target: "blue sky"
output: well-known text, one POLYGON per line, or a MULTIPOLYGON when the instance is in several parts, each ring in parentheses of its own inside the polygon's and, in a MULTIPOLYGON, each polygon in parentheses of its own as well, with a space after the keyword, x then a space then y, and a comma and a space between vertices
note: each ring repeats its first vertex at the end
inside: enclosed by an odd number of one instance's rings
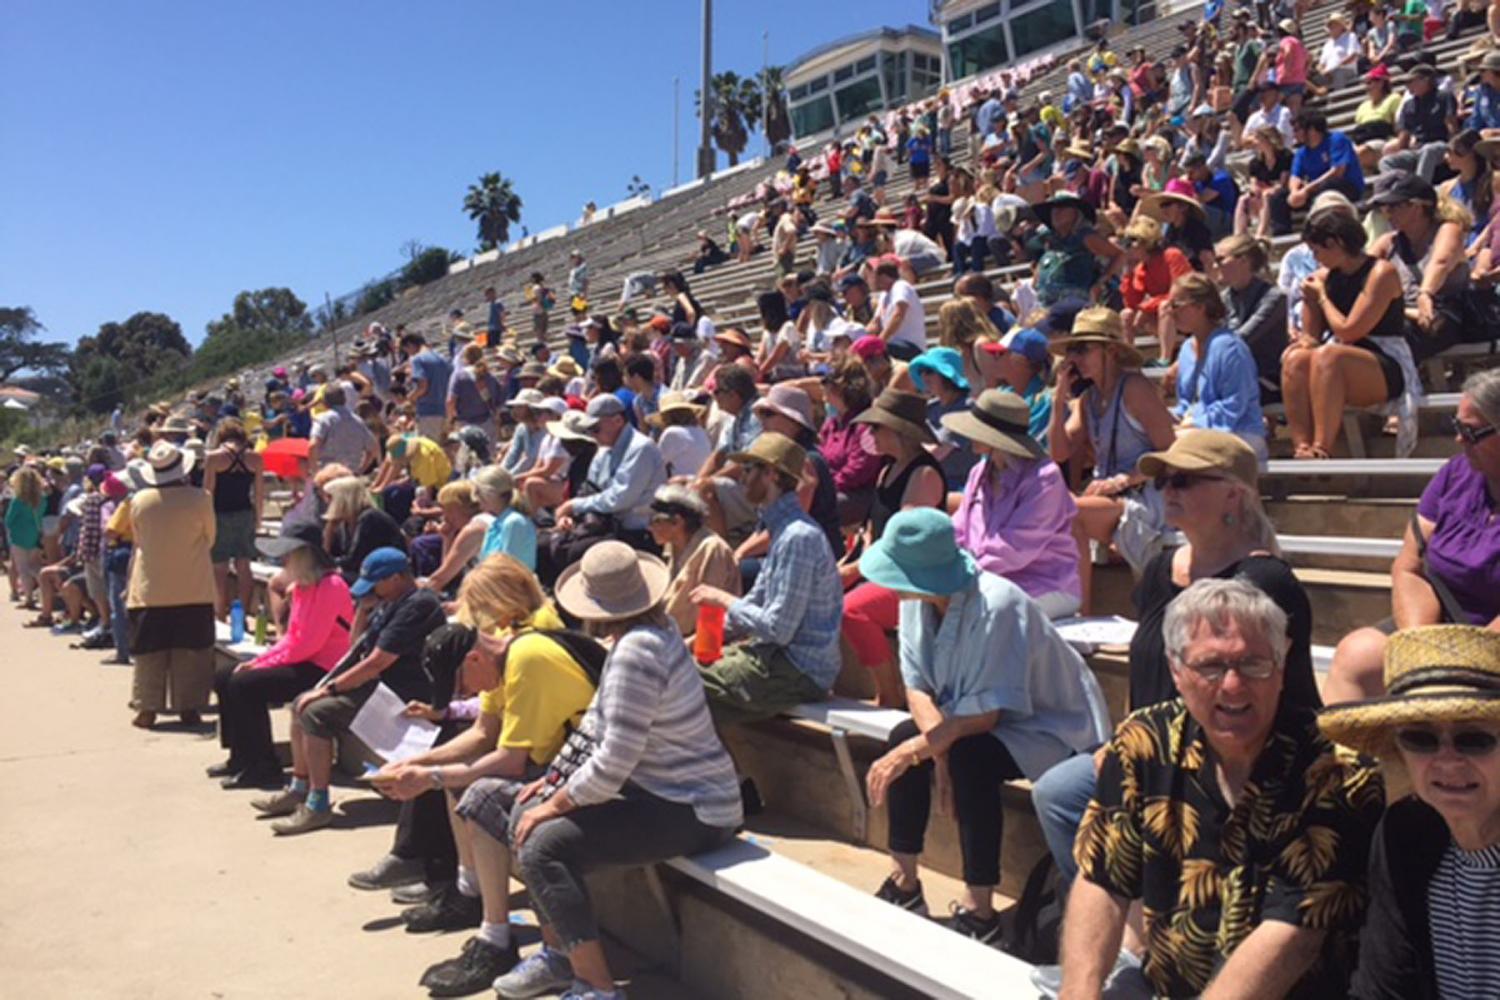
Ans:
MULTIPOLYGON (((513 178, 525 204, 523 220, 534 232, 576 217, 584 201, 618 201, 636 172, 661 191, 672 179, 672 79, 681 76, 681 178, 692 177, 697 134, 692 104, 699 64, 699 0, 409 3, 312 0, 236 4, 7 0, 0 30, 5 66, 0 99, 0 305, 32 305, 51 338, 71 341, 142 309, 168 312, 195 344, 241 289, 287 285, 312 306, 397 266, 408 239, 472 252, 475 231, 460 209, 466 186, 491 169, 513 178)), ((770 30, 770 61, 785 64, 816 44, 881 24, 925 23, 924 0, 872 0, 856 5, 783 0, 722 0, 715 8, 715 70, 758 71, 764 31, 770 30)))

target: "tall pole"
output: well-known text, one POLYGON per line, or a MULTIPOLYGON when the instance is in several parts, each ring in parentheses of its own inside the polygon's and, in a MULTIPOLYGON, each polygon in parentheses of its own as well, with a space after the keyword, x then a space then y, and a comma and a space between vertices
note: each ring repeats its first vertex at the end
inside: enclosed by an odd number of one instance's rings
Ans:
POLYGON ((673 76, 673 162, 672 185, 675 189, 679 184, 679 170, 680 136, 679 132, 680 100, 679 94, 680 84, 680 77, 673 76))
POLYGON ((710 124, 713 114, 713 95, 711 87, 712 65, 712 0, 703 0, 702 13, 702 59, 700 93, 700 143, 698 151, 698 176, 704 179, 714 172, 715 156, 711 143, 710 124))
POLYGON ((769 106, 768 71, 768 44, 769 34, 768 29, 763 31, 763 56, 761 80, 762 101, 761 114, 761 123, 766 142, 767 159, 773 154, 769 133, 769 106))
POLYGON ((337 369, 339 361, 337 326, 337 321, 333 313, 333 309, 330 295, 325 290, 325 310, 329 320, 333 352, 333 366, 337 369))

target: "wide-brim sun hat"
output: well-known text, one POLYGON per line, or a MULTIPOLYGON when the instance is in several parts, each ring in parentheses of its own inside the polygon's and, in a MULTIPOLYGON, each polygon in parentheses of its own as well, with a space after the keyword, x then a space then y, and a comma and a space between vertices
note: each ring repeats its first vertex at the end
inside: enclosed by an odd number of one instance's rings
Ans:
POLYGON ((1031 207, 1033 211, 1043 224, 1051 228, 1052 224, 1052 214, 1055 209, 1063 207, 1070 207, 1079 210, 1088 222, 1093 223, 1098 216, 1093 206, 1079 196, 1069 193, 1059 193, 1044 201, 1031 207))
POLYGON ((550 421, 545 425, 548 433, 558 440, 568 440, 593 443, 594 439, 590 431, 590 420, 583 411, 569 409, 558 420, 550 421))
POLYGON ((916 357, 908 364, 908 372, 919 391, 927 392, 927 388, 923 381, 924 374, 934 374, 942 377, 966 394, 969 390, 970 384, 964 372, 962 355, 955 349, 950 347, 939 347, 929 349, 916 357))
POLYGON ((947 514, 935 508, 923 507, 901 511, 891 517, 879 539, 864 552, 859 561, 860 574, 870 582, 897 592, 936 596, 949 596, 969 586, 980 571, 973 556, 957 546, 953 523, 947 514))
POLYGON ((1123 323, 1118 313, 1107 307, 1098 306, 1081 310, 1075 317, 1070 331, 1067 335, 1055 338, 1048 344, 1053 355, 1064 356, 1071 345, 1099 343, 1113 349, 1125 367, 1135 367, 1141 365, 1142 357, 1139 351, 1125 340, 1123 323))
POLYGON ((283 560, 294 551, 304 548, 310 550, 316 561, 325 568, 332 567, 336 563, 323 546, 323 528, 315 522, 302 522, 289 527, 284 535, 272 538, 258 538, 255 542, 255 547, 259 553, 269 559, 277 561, 283 560))
POLYGON ((1172 470, 1187 472, 1218 472, 1253 489, 1258 487, 1259 463, 1256 453, 1245 441, 1235 434, 1211 429, 1190 429, 1179 434, 1168 449, 1145 453, 1138 459, 1136 467, 1139 473, 1153 479, 1172 470))
POLYGON ((562 572, 556 583, 555 596, 559 605, 570 614, 584 621, 613 621, 641 615, 655 607, 663 600, 670 578, 668 567, 655 556, 640 552, 620 541, 608 540, 590 547, 579 561, 562 572))
POLYGON ((1140 201, 1140 210, 1147 215, 1159 222, 1167 222, 1163 209, 1168 204, 1179 204, 1188 208, 1201 220, 1206 220, 1206 211, 1199 200, 1186 194, 1174 191, 1161 191, 1144 196, 1140 201))
POLYGON ((649 424, 656 427, 661 427, 664 423, 664 416, 669 413, 676 412, 691 412, 695 418, 700 418, 707 408, 696 403, 688 394, 677 391, 663 393, 656 413, 648 415, 646 419, 649 424))
POLYGON ((161 486, 180 481, 188 475, 196 464, 197 456, 192 450, 163 440, 153 444, 144 461, 137 466, 135 473, 141 481, 148 485, 161 486))
POLYGON ((1368 700, 1330 705, 1319 712, 1318 725, 1328 739, 1371 755, 1389 758, 1394 753, 1393 738, 1397 728, 1412 725, 1473 721, 1491 723, 1500 722, 1500 634, 1483 627, 1465 625, 1433 625, 1404 629, 1391 635, 1386 647, 1384 666, 1385 696, 1368 700))
POLYGON ((1044 453, 1042 446, 1029 433, 1030 408, 1024 399, 1015 393, 1000 389, 988 389, 981 393, 969 409, 943 415, 941 422, 944 427, 974 443, 999 450, 1009 455, 1025 459, 1041 458, 1044 453))
POLYGON ((927 406, 924 398, 916 394, 888 388, 870 405, 853 418, 854 422, 878 424, 904 436, 930 444, 937 444, 936 438, 926 420, 927 406))
POLYGON ((766 432, 756 436, 744 451, 729 454, 729 460, 741 465, 758 464, 765 465, 796 479, 800 479, 806 463, 806 451, 792 439, 776 432, 766 432))

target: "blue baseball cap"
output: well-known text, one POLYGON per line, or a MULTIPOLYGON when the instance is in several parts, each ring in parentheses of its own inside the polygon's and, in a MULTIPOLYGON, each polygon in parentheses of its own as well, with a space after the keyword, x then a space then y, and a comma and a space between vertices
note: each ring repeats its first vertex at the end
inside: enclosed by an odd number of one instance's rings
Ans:
POLYGON ((908 370, 918 391, 927 391, 922 378, 924 373, 934 373, 943 377, 960 390, 967 392, 970 386, 963 370, 962 356, 957 350, 947 347, 940 347, 927 350, 911 361, 908 370))
POLYGON ((351 596, 357 599, 367 596, 378 582, 400 574, 411 572, 411 564, 406 554, 394 547, 383 547, 370 552, 363 561, 358 578, 350 589, 351 596))
POLYGON ((1051 357, 1047 335, 1035 327, 1017 329, 1001 341, 1007 351, 1016 353, 1026 358, 1041 371, 1050 369, 1051 357))

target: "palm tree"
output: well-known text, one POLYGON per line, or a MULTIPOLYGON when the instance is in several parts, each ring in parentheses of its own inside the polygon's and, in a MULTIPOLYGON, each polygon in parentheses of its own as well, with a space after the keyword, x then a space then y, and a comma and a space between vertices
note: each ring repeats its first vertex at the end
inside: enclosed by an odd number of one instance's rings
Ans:
POLYGON ((765 102, 766 118, 762 126, 773 152, 781 148, 791 137, 790 119, 786 101, 782 67, 772 66, 765 68, 758 76, 758 84, 765 102))
POLYGON ((522 200, 513 190, 511 181, 496 171, 481 176, 478 183, 470 185, 462 206, 468 216, 478 224, 479 249, 486 252, 507 242, 511 223, 520 223, 522 200))
MULTIPOLYGON (((739 156, 746 148, 750 134, 759 123, 761 98, 759 86, 753 78, 740 78, 737 73, 727 71, 711 77, 712 105, 711 130, 716 146, 726 153, 731 167, 737 165, 739 156)), ((696 112, 701 114, 701 92, 695 95, 696 112)))

